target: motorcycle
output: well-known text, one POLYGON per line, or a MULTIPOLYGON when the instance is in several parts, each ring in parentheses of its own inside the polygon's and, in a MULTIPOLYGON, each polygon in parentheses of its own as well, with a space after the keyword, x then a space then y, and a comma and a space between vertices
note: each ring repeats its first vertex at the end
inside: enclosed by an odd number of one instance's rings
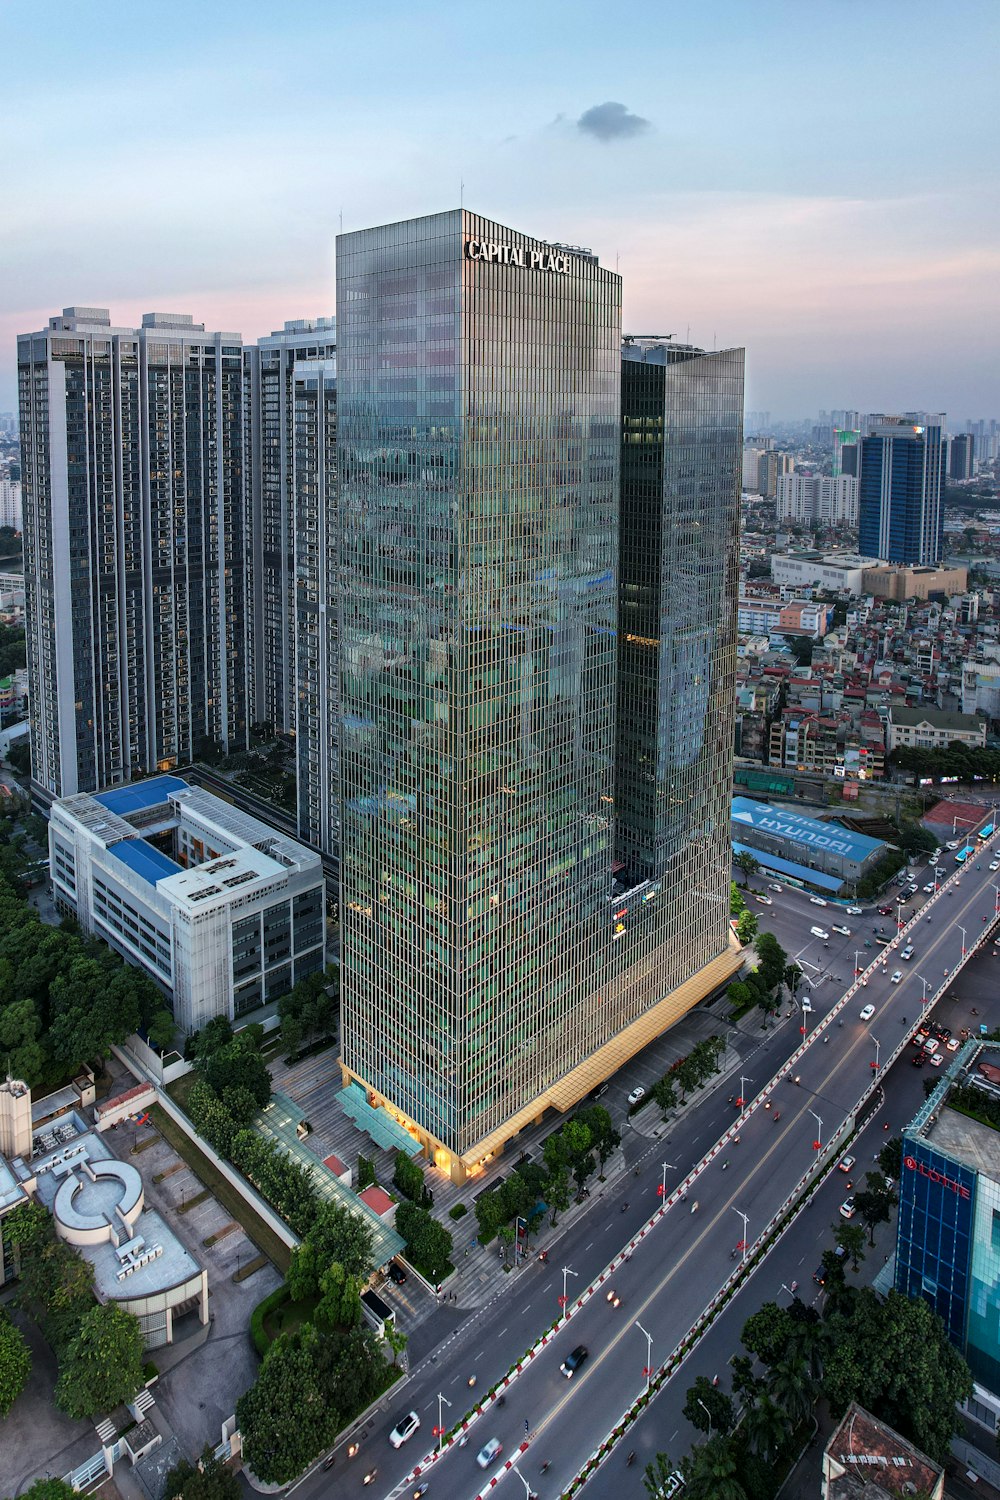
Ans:
POLYGON ((775 1111, 775 1112, 772 1118, 776 1124, 780 1120, 781 1116, 780 1111, 775 1111))
POLYGON ((698 1207, 698 1200, 695 1200, 692 1205, 690 1212, 694 1214, 698 1207))
POLYGON ((616 1308, 620 1307, 621 1303, 620 1297, 613 1288, 606 1293, 606 1301, 616 1308))
POLYGON ((367 1486, 373 1483, 377 1476, 378 1472, 377 1468, 373 1468, 366 1473, 363 1477, 363 1484, 367 1486))

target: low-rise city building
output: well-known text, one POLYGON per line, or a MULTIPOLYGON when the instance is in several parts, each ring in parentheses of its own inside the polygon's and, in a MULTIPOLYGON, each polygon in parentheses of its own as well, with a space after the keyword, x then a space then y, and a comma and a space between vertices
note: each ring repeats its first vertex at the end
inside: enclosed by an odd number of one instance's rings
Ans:
POLYGON ((174 776, 164 776, 95 794, 79 794, 53 803, 49 828, 50 869, 55 903, 153 978, 164 990, 181 1031, 189 1035, 216 1014, 236 1019, 287 993, 298 981, 325 966, 325 889, 320 855, 213 795, 174 776))
POLYGON ((922 706, 918 708, 893 706, 887 712, 887 748, 891 751, 901 748, 911 748, 932 750, 945 748, 956 742, 973 747, 983 748, 986 742, 987 719, 974 715, 936 710, 922 706))
POLYGON ((868 874, 885 854, 887 847, 882 841, 854 832, 833 821, 824 821, 737 795, 732 802, 731 825, 734 851, 748 851, 765 868, 791 880, 832 894, 855 885, 868 874))

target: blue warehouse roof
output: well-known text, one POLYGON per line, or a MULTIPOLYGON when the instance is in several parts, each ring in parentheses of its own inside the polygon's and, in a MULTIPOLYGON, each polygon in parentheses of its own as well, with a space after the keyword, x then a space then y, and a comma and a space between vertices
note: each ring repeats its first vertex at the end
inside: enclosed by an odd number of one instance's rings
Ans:
POLYGON ((114 856, 149 883, 155 885, 161 880, 180 872, 184 868, 154 846, 139 838, 123 840, 113 844, 108 848, 108 853, 114 856))
POLYGON ((113 788, 103 792, 93 794, 95 800, 117 816, 125 817, 167 802, 170 794, 189 790, 189 784, 180 777, 164 775, 129 785, 113 788))
POLYGON ((732 799, 731 818, 735 837, 740 825, 782 837, 806 850, 820 851, 836 855, 859 864, 886 848, 881 841, 848 830, 835 822, 824 822, 742 797, 732 799))

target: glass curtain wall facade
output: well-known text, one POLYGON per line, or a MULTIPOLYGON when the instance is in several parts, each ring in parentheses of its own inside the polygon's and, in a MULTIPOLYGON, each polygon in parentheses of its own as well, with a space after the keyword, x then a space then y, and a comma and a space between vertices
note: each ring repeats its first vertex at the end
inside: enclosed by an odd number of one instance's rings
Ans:
POLYGON ((107 310, 70 308, 41 332, 18 338, 18 365, 23 477, 26 617, 33 777, 57 797, 127 780, 136 772, 164 769, 190 759, 206 739, 227 750, 246 744, 246 688, 241 344, 237 335, 207 333, 189 317, 148 313, 140 329, 112 328, 107 310))
POLYGON ((524 1107, 595 1045, 584 1002, 600 983, 605 956, 613 778, 619 391, 620 279, 588 257, 564 253, 464 210, 338 237, 339 386, 342 999, 345 1073, 376 1089, 447 1154, 462 1154, 524 1107))
MULTIPOLYGON (((744 369, 742 348, 712 353, 655 339, 634 339, 623 346, 616 779, 615 802, 618 885, 627 892, 652 881, 656 890, 640 903, 643 932, 633 932, 631 942, 654 958, 662 987, 671 989, 728 948, 730 841, 736 657, 736 611, 744 369)), ((638 919, 629 909, 618 922, 634 928, 638 919)))
POLYGON ((944 515, 943 503, 947 446, 943 439, 943 417, 909 414, 903 418, 877 423, 861 443, 859 550, 862 555, 900 564, 937 565, 942 555, 944 515))

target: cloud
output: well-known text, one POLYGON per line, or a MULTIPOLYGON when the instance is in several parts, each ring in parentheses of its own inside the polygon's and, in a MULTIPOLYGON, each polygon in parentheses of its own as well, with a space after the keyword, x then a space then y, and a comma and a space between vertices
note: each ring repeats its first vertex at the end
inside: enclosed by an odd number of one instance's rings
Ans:
POLYGON ((632 137, 650 128, 650 121, 629 111, 626 106, 618 102, 609 101, 592 107, 582 114, 576 123, 580 130, 604 142, 632 137))

